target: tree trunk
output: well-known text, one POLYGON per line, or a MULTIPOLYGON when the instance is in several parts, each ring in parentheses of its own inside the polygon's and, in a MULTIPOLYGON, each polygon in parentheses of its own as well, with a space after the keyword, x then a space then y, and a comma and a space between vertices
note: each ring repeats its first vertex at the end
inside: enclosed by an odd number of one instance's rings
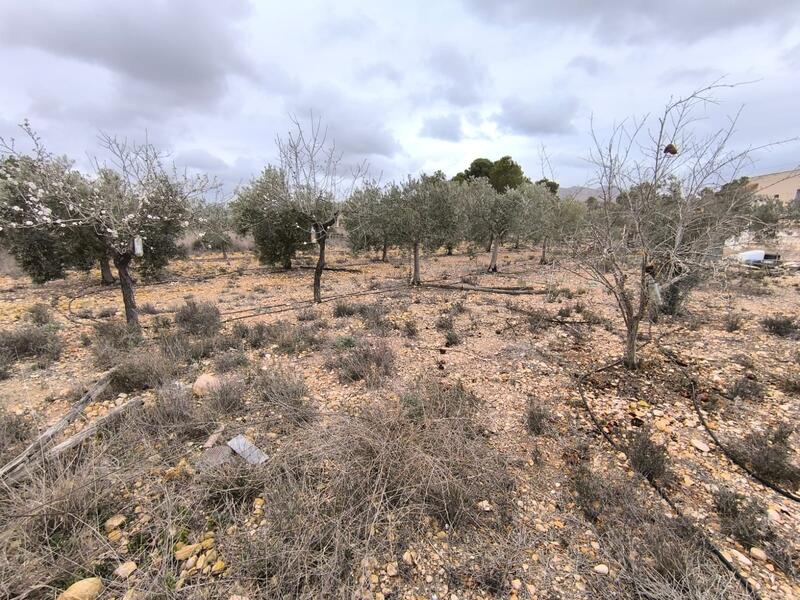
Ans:
POLYGON ((499 236, 493 236, 493 241, 491 249, 491 256, 489 265, 487 271, 490 272, 497 272, 497 261, 499 246, 499 236))
POLYGON ((139 329, 138 313, 136 304, 133 280, 129 272, 129 267, 132 257, 130 254, 118 255, 114 256, 114 263, 117 269, 125 310, 126 321, 129 326, 139 329))
POLYGON ((388 262, 388 240, 384 239, 382 248, 381 261, 384 262, 388 262))
POLYGON ((287 270, 290 270, 292 267, 292 263, 291 256, 284 256, 282 260, 282 267, 287 270))
POLYGON ((107 256, 101 256, 99 260, 100 269, 101 273, 101 283, 104 285, 111 285, 115 283, 115 279, 111 270, 109 259, 107 256))
POLYGON ((491 234, 490 237, 489 241, 486 247, 486 252, 490 252, 493 246, 494 238, 494 234, 491 234))
POLYGON ((544 237, 542 241, 542 251, 540 261, 539 261, 541 265, 547 264, 546 251, 547 253, 547 237, 544 237))
POLYGON ((519 235, 518 234, 515 238, 514 245, 514 249, 517 250, 520 248, 521 242, 521 236, 519 235))
POLYGON ((321 233, 318 233, 317 241, 319 248, 318 260, 315 268, 313 290, 314 302, 318 303, 322 302, 321 293, 321 278, 325 265, 326 234, 323 230, 321 233))
POLYGON ((640 323, 639 319, 633 319, 626 324, 626 345, 624 359, 624 364, 627 369, 636 369, 638 365, 637 348, 637 340, 639 323, 640 323))
POLYGON ((228 260, 227 247, 226 245, 223 245, 222 248, 223 259, 227 261, 228 260))
POLYGON ((421 283, 420 278, 419 250, 419 242, 415 242, 413 246, 413 272, 411 284, 414 285, 418 285, 421 283))
POLYGON ((452 256, 453 254, 453 246, 449 245, 447 246, 446 247, 446 255, 448 256, 452 256))

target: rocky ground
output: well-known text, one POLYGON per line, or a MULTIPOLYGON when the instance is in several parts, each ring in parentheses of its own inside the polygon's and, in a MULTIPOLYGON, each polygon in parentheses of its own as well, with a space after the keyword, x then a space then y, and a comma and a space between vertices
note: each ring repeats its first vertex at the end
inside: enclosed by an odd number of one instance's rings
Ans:
MULTIPOLYGON (((423 261, 424 280, 496 287, 528 287, 541 293, 517 295, 407 286, 408 260, 396 254, 388 265, 334 250, 329 265, 352 269, 323 274, 323 305, 310 305, 312 271, 277 272, 259 267, 249 255, 195 257, 170 264, 171 282, 139 286, 136 299, 145 310, 145 341, 132 346, 126 356, 155 355, 159 333, 186 300, 213 301, 222 315, 222 335, 247 337, 242 325, 283 321, 315 338, 309 343, 232 344, 198 353, 168 377, 194 392, 188 410, 201 409, 215 383, 240 381, 241 406, 218 410, 192 433, 181 416, 167 429, 131 412, 53 465, 42 467, 3 491, 0 577, 9 596, 52 598, 73 584, 65 598, 201 597, 205 598, 312 597, 315 583, 280 589, 290 570, 255 567, 254 548, 241 540, 269 538, 280 515, 274 481, 262 481, 225 442, 241 434, 268 457, 265 466, 318 438, 323 447, 342 419, 356 416, 366 406, 395 401, 423 380, 449 388, 459 383, 481 402, 474 416, 484 454, 497 457, 507 486, 488 488, 496 495, 475 498, 466 527, 423 513, 410 533, 392 523, 375 523, 358 541, 340 596, 369 598, 465 598, 746 597, 707 549, 691 549, 702 584, 676 580, 647 542, 650 531, 675 529, 675 513, 634 470, 624 450, 634 434, 644 429, 668 454, 664 489, 691 524, 703 532, 763 598, 800 598, 797 573, 800 544, 800 510, 796 502, 770 491, 729 461, 704 430, 692 405, 690 380, 710 426, 725 443, 783 422, 796 424, 800 415, 800 356, 795 338, 772 335, 760 323, 765 316, 800 316, 800 273, 767 275, 734 269, 700 285, 681 316, 661 318, 642 332, 643 369, 631 373, 617 366, 590 376, 583 383, 586 401, 619 448, 613 448, 594 429, 577 388, 579 376, 621 356, 623 328, 609 297, 567 261, 539 266, 537 252, 508 250, 501 255, 500 274, 482 273, 483 255, 429 256, 423 261), (722 488, 759 502, 764 511, 756 517, 769 532, 750 545, 724 525, 714 499, 722 488), (267 373, 286 373, 305 382, 301 400, 314 416, 262 402, 255 381, 267 373), (366 381, 343 378, 341 365, 362 346, 391 351, 394 364, 366 381), (628 509, 603 505, 606 492, 590 495, 588 512, 576 490, 579 470, 592 473, 598 486, 618 482, 628 509), (63 500, 82 496, 66 473, 103 502, 88 512, 63 500), (638 589, 631 579, 649 577, 668 588, 638 589), (340 317, 346 303, 374 308, 340 317), (23 519, 32 519, 27 536, 13 530, 23 519), (232 366, 219 360, 224 353, 239 353, 232 366), (63 523, 81 513, 81 526, 63 523), (51 497, 42 489, 67 491, 51 497)), ((8 276, 0 281, 0 329, 10 330, 29 321, 32 304, 49 305, 64 347, 57 361, 19 360, 0 384, 0 405, 41 431, 57 419, 107 370, 98 360, 94 324, 120 319, 118 289, 95 287, 96 274, 79 274, 40 287, 8 276)), ((155 415, 163 387, 102 394, 58 437, 65 440, 133 398, 143 398, 145 415, 155 415)), ((2 455, 6 462, 35 434, 13 438, 2 455)), ((307 515, 309 532, 321 513, 314 506, 307 515)), ((788 242, 783 255, 788 259, 796 249, 788 242)))

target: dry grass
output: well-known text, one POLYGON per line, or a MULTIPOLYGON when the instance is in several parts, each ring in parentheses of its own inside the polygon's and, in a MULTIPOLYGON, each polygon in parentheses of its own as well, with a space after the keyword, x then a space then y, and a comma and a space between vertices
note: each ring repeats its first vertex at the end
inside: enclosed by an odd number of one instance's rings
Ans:
POLYGON ((793 461, 794 450, 790 438, 793 432, 793 427, 787 423, 781 423, 762 432, 755 432, 734 443, 730 444, 730 451, 738 460, 748 465, 751 470, 764 479, 780 486, 787 486, 793 490, 800 487, 800 468, 793 461))
POLYGON ((192 300, 188 300, 185 305, 179 308, 175 315, 175 322, 179 329, 185 333, 192 335, 213 336, 218 332, 221 326, 220 312, 215 304, 207 302, 199 302, 192 300))
POLYGON ((650 482, 663 485, 669 482, 668 457, 665 446, 656 443, 652 440, 651 433, 648 428, 642 428, 635 433, 627 444, 625 451, 633 468, 650 482))
POLYGON ((14 329, 0 331, 0 355, 9 363, 23 359, 36 358, 41 366, 45 366, 50 363, 59 359, 63 348, 63 344, 54 327, 50 325, 25 325, 14 329))
POLYGON ((359 568, 365 558, 385 553, 393 554, 409 540, 417 537, 426 516, 455 529, 495 525, 505 513, 500 505, 493 513, 485 513, 476 507, 479 500, 505 498, 509 479, 499 455, 475 435, 471 414, 456 418, 438 413, 436 407, 449 407, 440 399, 448 394, 447 389, 430 387, 437 390, 433 398, 420 398, 424 409, 413 414, 401 404, 387 401, 365 409, 354 417, 337 419, 293 435, 269 464, 268 484, 264 489, 266 522, 255 535, 235 535, 225 541, 237 579, 251 582, 257 593, 269 597, 317 598, 350 597, 359 587, 359 568))
POLYGON ((778 315, 767 317, 761 320, 761 325, 767 332, 780 337, 795 337, 798 333, 798 325, 793 317, 785 315, 778 315))
POLYGON ((394 373, 394 354, 390 346, 383 341, 371 342, 358 341, 354 347, 346 349, 342 352, 330 356, 326 363, 327 367, 337 369, 342 382, 349 383, 359 381, 364 381, 368 387, 377 387, 381 385, 384 379, 394 373))
POLYGON ((270 370, 259 375, 252 383, 252 388, 258 401, 273 406, 290 421, 296 423, 307 423, 314 419, 315 413, 312 407, 308 404, 306 399, 308 391, 302 376, 283 370, 270 370))

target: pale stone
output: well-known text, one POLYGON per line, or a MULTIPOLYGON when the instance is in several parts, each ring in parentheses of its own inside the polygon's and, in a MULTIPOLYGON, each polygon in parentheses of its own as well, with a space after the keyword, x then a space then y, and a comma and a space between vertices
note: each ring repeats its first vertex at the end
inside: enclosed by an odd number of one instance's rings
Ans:
POLYGON ((175 552, 175 560, 186 560, 198 552, 201 548, 201 544, 192 544, 183 547, 175 552))
POLYGON ((397 576, 398 572, 398 567, 396 562, 391 562, 387 564, 386 569, 387 574, 391 577, 397 576))
POLYGON ((195 381, 192 387, 193 393, 198 396, 206 396, 210 394, 212 390, 218 387, 220 383, 218 377, 212 374, 205 373, 207 374, 201 374, 195 381))
POLYGON ((121 564, 115 569, 114 574, 116 576, 123 579, 127 579, 137 568, 137 564, 133 561, 128 561, 121 564))
POLYGON ((99 596, 102 590, 102 583, 101 579, 96 577, 81 580, 71 585, 63 592, 59 595, 57 600, 94 600, 99 596))
POLYGON ((522 583, 520 579, 514 579, 511 584, 513 589, 516 590, 520 590, 522 587, 522 583))
POLYGON ((710 451, 710 447, 706 443, 701 440, 697 439, 691 439, 691 443, 695 448, 704 453, 708 453, 710 451))
POLYGON ((748 567, 752 565, 752 561, 746 556, 737 550, 735 549, 731 549, 731 553, 738 562, 744 566, 748 567))
POLYGON ((414 565, 415 561, 413 555, 409 550, 405 551, 402 557, 403 562, 408 565, 414 565))
POLYGON ((767 556, 765 552, 761 549, 756 547, 752 547, 749 551, 750 556, 758 560, 764 561, 767 560, 767 556))
POLYGON ((593 569, 594 572, 603 575, 605 575, 609 573, 609 568, 607 565, 603 564, 597 564, 593 569))
POLYGON ((113 516, 106 520, 105 525, 105 529, 107 533, 119 528, 126 522, 126 518, 123 514, 118 514, 113 516))
POLYGON ((215 575, 222 573, 224 570, 226 565, 225 565, 224 561, 220 560, 217 560, 213 565, 211 568, 211 573, 215 575))

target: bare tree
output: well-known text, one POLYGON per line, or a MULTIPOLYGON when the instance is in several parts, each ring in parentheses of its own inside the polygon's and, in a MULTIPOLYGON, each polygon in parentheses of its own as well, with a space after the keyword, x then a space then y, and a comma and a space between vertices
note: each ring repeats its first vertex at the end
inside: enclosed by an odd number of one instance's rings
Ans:
POLYGON ((337 150, 333 140, 329 141, 327 129, 323 127, 321 119, 311 116, 309 125, 305 128, 295 116, 290 117, 293 127, 285 137, 278 136, 276 140, 286 201, 300 214, 309 227, 309 234, 318 246, 318 258, 314 273, 313 293, 315 302, 321 302, 321 278, 326 259, 326 246, 330 230, 336 223, 341 210, 341 199, 350 195, 366 171, 365 163, 357 164, 347 176, 341 172, 342 153, 337 150))
POLYGON ((746 227, 752 198, 746 186, 723 186, 733 180, 748 161, 752 149, 731 152, 729 146, 738 116, 730 119, 727 126, 705 135, 698 134, 700 111, 715 104, 713 93, 723 85, 711 85, 682 98, 670 100, 659 116, 624 122, 613 127, 608 140, 601 142, 592 126, 594 145, 590 159, 596 167, 598 185, 602 192, 597 208, 591 211, 584 244, 578 249, 582 272, 601 285, 613 296, 626 326, 625 365, 633 369, 637 364, 637 339, 640 323, 660 301, 659 289, 669 289, 712 268, 721 256, 725 241, 746 227))

